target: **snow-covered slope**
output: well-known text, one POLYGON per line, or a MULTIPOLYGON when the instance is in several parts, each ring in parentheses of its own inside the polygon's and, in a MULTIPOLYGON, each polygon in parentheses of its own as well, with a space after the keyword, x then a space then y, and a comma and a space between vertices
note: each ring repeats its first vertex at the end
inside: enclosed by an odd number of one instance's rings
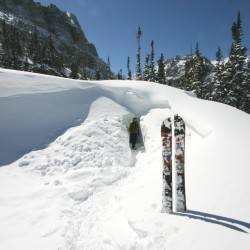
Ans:
POLYGON ((35 74, 0 69, 0 148, 1 164, 11 163, 0 168, 0 249, 8 250, 21 249, 151 249, 191 250, 232 249, 248 250, 250 245, 250 191, 248 187, 250 143, 250 116, 229 106, 197 99, 178 89, 150 83, 131 81, 82 82, 35 74), (163 119, 175 113, 181 115, 187 124, 186 149, 186 184, 188 213, 168 215, 161 213, 162 171, 160 127, 163 119), (133 116, 140 116, 145 149, 131 152, 128 143, 127 125, 133 116))

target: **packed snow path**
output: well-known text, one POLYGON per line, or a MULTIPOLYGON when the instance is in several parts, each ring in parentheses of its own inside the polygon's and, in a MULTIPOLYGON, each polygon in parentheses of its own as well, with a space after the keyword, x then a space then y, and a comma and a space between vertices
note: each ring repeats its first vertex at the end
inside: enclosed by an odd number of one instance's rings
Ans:
MULTIPOLYGON (((178 90, 164 86, 152 86, 148 83, 114 82, 88 83, 38 75, 2 70, 0 81, 1 94, 5 98, 16 95, 52 92, 59 96, 69 93, 74 100, 75 93, 97 89, 99 94, 89 99, 90 103, 85 106, 82 116, 60 117, 66 121, 71 119, 63 129, 67 131, 58 137, 57 131, 52 135, 58 139, 43 149, 29 153, 10 165, 0 168, 0 222, 0 248, 8 250, 22 249, 86 249, 90 250, 101 249, 198 249, 232 249, 248 250, 250 243, 250 213, 248 178, 250 171, 247 165, 250 145, 249 127, 250 123, 249 115, 223 105, 198 100, 178 90), (187 148, 186 181, 188 214, 161 214, 162 169, 160 127, 162 121, 174 113, 179 113, 187 123, 187 148), (140 151, 134 155, 129 148, 128 143, 127 122, 135 115, 141 115, 141 126, 144 137, 145 151, 140 151), (70 91, 76 89, 80 91, 70 91)), ((60 102, 62 109, 81 107, 73 105, 70 97, 66 103, 60 102)), ((8 117, 7 106, 0 114, 8 117)), ((42 109, 42 105, 37 102, 34 107, 42 109)), ((8 142, 1 141, 1 148, 8 142)), ((48 97, 47 102, 53 101, 48 97)), ((22 118, 21 113, 17 121, 22 118)))

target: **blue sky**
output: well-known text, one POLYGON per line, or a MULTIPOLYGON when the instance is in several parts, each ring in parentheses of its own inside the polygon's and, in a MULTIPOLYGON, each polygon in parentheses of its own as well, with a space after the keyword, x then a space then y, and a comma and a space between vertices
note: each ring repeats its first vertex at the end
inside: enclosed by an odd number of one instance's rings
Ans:
POLYGON ((158 58, 160 53, 163 52, 165 57, 169 58, 175 55, 186 55, 190 50, 191 45, 195 46, 196 41, 198 41, 203 55, 204 54, 213 60, 217 46, 221 46, 225 56, 227 56, 231 43, 231 24, 236 18, 238 10, 241 10, 243 25, 244 37, 243 44, 250 49, 250 0, 70 0, 39 0, 43 4, 48 4, 53 3, 63 10, 72 12, 77 16, 86 35, 89 41, 95 44, 100 57, 106 60, 108 56, 110 57, 112 68, 116 73, 121 67, 126 73, 126 66, 127 56, 130 56, 132 61, 132 70, 134 71, 136 48, 136 34, 138 25, 142 27, 143 34, 142 39, 142 55, 143 61, 146 54, 150 49, 150 42, 153 38, 155 42, 156 57, 158 58))

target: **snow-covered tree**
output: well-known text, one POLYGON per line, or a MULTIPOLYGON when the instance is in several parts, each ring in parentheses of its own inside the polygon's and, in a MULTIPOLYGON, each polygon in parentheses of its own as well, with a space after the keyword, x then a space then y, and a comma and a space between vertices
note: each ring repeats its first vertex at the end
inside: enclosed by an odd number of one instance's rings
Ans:
POLYGON ((201 56, 201 54, 198 43, 197 42, 195 51, 195 55, 191 57, 190 58, 186 63, 185 67, 184 88, 190 91, 193 91, 198 97, 203 98, 204 98, 206 94, 205 91, 205 86, 204 81, 208 73, 208 69, 205 62, 209 60, 201 56))
POLYGON ((224 101, 225 103, 233 106, 237 108, 245 110, 246 103, 249 102, 248 92, 249 88, 248 68, 246 62, 246 47, 242 47, 242 25, 240 13, 238 13, 237 21, 233 23, 232 28, 232 38, 233 40, 229 57, 229 59, 225 66, 223 73, 223 80, 226 87, 227 95, 224 101))
POLYGON ((205 76, 204 68, 203 59, 200 52, 198 43, 197 42, 196 48, 194 60, 193 77, 193 83, 192 81, 193 88, 198 97, 203 97, 204 93, 203 91, 203 87, 205 76))
POLYGON ((149 59, 150 61, 150 56, 148 53, 145 59, 144 69, 143 76, 144 81, 150 81, 150 66, 149 59))
POLYGON ((226 96, 226 88, 225 83, 223 80, 223 76, 224 64, 222 60, 223 57, 222 52, 220 47, 218 47, 216 54, 216 63, 212 82, 210 98, 206 98, 209 99, 220 102, 224 102, 224 100, 226 96))

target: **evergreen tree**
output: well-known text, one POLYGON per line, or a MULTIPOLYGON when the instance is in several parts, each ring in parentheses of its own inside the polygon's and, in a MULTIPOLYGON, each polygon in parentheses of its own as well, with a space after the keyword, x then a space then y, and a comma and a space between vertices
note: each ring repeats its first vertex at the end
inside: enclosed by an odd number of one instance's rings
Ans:
POLYGON ((223 80, 223 75, 224 65, 222 59, 223 57, 222 52, 220 47, 218 47, 216 54, 216 63, 214 71, 214 76, 212 81, 212 85, 213 89, 211 89, 211 95, 209 99, 220 102, 225 102, 223 101, 225 98, 227 93, 226 92, 226 88, 225 84, 223 80))
POLYGON ((83 80, 88 80, 88 74, 86 69, 84 68, 83 67, 81 78, 83 80))
POLYGON ((136 80, 142 80, 142 76, 141 63, 141 40, 142 32, 140 27, 139 26, 138 30, 136 38, 137 38, 137 43, 138 49, 137 47, 137 52, 136 59, 137 57, 136 68, 136 80))
POLYGON ((99 70, 96 70, 95 78, 96 80, 100 80, 101 79, 101 75, 99 70))
POLYGON ((26 48, 24 48, 24 61, 22 69, 25 71, 30 71, 29 61, 28 60, 29 56, 28 49, 26 48))
POLYGON ((56 58, 56 50, 54 46, 53 39, 52 41, 52 37, 51 34, 48 38, 48 56, 49 54, 48 63, 49 65, 54 66, 56 58))
POLYGON ((20 38, 18 30, 13 26, 11 26, 10 39, 11 53, 12 68, 17 69, 21 68, 22 64, 21 60, 22 54, 22 50, 20 42, 20 38))
POLYGON ((4 52, 4 67, 8 68, 12 68, 12 56, 11 45, 12 47, 11 38, 11 30, 9 26, 4 21, 3 24, 3 41, 2 45, 4 52))
POLYGON ((194 72, 193 78, 194 82, 193 83, 195 91, 195 92, 199 98, 205 98, 206 94, 206 87, 204 83, 205 78, 208 72, 207 71, 204 62, 205 59, 201 56, 201 52, 200 52, 198 43, 197 42, 196 48, 194 60, 195 64, 194 65, 194 69, 193 74, 194 72))
MULTIPOLYGON (((76 63, 72 63, 71 66, 71 71, 70 78, 77 79, 78 79, 78 65, 76 63)), ((96 79, 97 80, 100 80, 98 79, 97 78, 96 76, 96 79)))
POLYGON ((120 69, 117 75, 117 79, 119 80, 123 80, 123 74, 122 69, 120 69))
POLYGON ((195 55, 190 58, 186 63, 185 68, 185 86, 188 91, 192 91, 195 92, 198 97, 200 97, 201 91, 201 73, 202 67, 201 69, 202 61, 201 55, 198 44, 197 42, 195 50, 195 55))
POLYGON ((218 47, 216 54, 216 60, 217 64, 221 64, 222 60, 223 57, 222 52, 220 47, 218 47))
POLYGON ((4 21, 2 24, 2 36, 3 34, 2 41, 2 57, 3 63, 2 63, 4 67, 16 69, 21 69, 22 67, 22 58, 23 54, 22 47, 20 41, 20 34, 18 30, 13 26, 7 25, 4 21))
POLYGON ((4 52, 2 41, 0 41, 0 67, 4 67, 4 56, 5 50, 4 52))
POLYGON ((238 13, 237 21, 233 23, 231 31, 232 31, 232 40, 233 40, 230 53, 228 62, 225 64, 225 68, 223 74, 223 80, 226 86, 227 95, 224 101, 225 103, 233 106, 242 110, 246 110, 246 103, 249 102, 248 92, 249 86, 248 75, 248 71, 246 61, 246 48, 242 46, 241 42, 242 38, 242 25, 240 13, 238 13))
POLYGON ((150 81, 150 66, 149 59, 150 61, 150 56, 148 53, 145 59, 145 62, 143 76, 144 81, 150 81))
POLYGON ((150 70, 149 79, 150 77, 149 81, 154 82, 156 82, 156 78, 155 65, 154 56, 155 58, 154 45, 154 41, 152 40, 150 45, 151 45, 150 63, 150 70))
POLYGON ((111 65, 110 61, 110 57, 108 57, 107 62, 107 77, 108 79, 112 79, 111 65))
POLYGON ((199 44, 197 41, 195 49, 195 53, 196 57, 201 57, 201 53, 199 48, 199 44))
POLYGON ((207 87, 205 84, 205 79, 209 72, 209 67, 205 64, 209 62, 208 58, 202 57, 199 47, 198 43, 196 44, 195 55, 191 57, 190 58, 186 63, 185 65, 184 88, 185 89, 189 91, 193 91, 199 98, 206 98, 207 94, 206 95, 207 87))
POLYGON ((248 57, 248 60, 246 68, 247 73, 246 82, 247 86, 246 87, 245 100, 243 108, 243 110, 250 114, 250 62, 248 57))
POLYGON ((32 33, 31 36, 28 49, 29 50, 29 54, 34 64, 41 63, 41 45, 39 41, 38 34, 38 32, 36 28, 35 28, 32 33))
POLYGON ((1 67, 7 67, 8 63, 8 48, 7 33, 7 29, 5 21, 3 20, 1 23, 1 32, 0 36, 1 40, 0 39, 1 47, 0 55, 1 57, 1 61, 0 63, 1 67))
POLYGON ((166 84, 165 66, 164 61, 164 56, 162 52, 160 58, 158 61, 158 67, 157 78, 158 82, 162 84, 166 84))
POLYGON ((42 55, 41 61, 43 65, 41 65, 45 68, 47 68, 48 65, 51 65, 52 61, 51 46, 50 38, 47 38, 44 42, 42 48, 42 53, 41 57, 42 55))
POLYGON ((190 91, 192 90, 192 86, 191 86, 193 74, 193 69, 194 63, 193 56, 191 57, 186 61, 185 66, 185 72, 183 82, 183 89, 188 90, 186 91, 190 91))
POLYGON ((130 67, 130 58, 128 55, 127 62, 127 71, 128 75, 127 78, 128 80, 132 80, 132 75, 130 67))
POLYGON ((54 58, 54 66, 58 72, 61 72, 64 66, 64 61, 63 56, 56 51, 54 58))

